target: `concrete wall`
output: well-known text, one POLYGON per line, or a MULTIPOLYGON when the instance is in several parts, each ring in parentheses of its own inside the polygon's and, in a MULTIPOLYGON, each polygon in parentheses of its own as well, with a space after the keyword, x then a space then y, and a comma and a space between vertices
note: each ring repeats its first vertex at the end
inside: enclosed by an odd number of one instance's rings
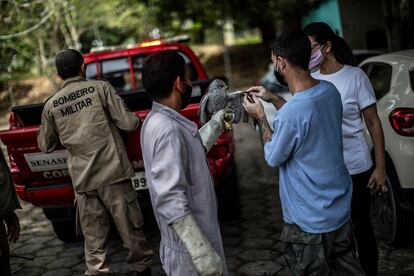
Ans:
POLYGON ((384 24, 381 6, 381 1, 377 0, 339 0, 339 6, 341 15, 342 23, 343 36, 352 49, 380 48, 384 48, 384 41, 382 37, 385 33, 384 24), (371 32, 371 36, 369 43, 367 40, 367 33, 371 32))

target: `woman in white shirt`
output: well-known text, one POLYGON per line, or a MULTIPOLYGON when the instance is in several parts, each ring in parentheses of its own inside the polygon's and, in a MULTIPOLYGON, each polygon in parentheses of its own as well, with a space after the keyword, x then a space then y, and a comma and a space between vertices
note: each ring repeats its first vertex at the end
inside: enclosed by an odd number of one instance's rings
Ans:
POLYGON ((316 22, 305 26, 304 31, 308 36, 311 43, 312 52, 309 69, 320 68, 311 74, 314 78, 329 81, 335 85, 341 95, 343 110, 343 123, 342 121, 344 160, 353 181, 353 191, 351 216, 361 265, 367 275, 377 275, 378 263, 378 249, 370 218, 370 195, 374 192, 386 192, 384 137, 383 132, 376 108, 376 98, 371 84, 365 73, 358 67, 354 66, 354 58, 350 48, 343 39, 336 35, 328 25, 322 22, 316 22), (373 163, 368 145, 364 135, 363 120, 366 125, 374 145, 375 163, 373 163))

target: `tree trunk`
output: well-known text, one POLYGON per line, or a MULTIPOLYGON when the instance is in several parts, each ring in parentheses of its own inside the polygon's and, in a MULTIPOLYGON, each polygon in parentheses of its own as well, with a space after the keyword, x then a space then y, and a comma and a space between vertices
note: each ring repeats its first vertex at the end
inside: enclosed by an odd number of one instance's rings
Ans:
POLYGON ((39 56, 41 68, 41 72, 46 75, 51 85, 52 85, 53 93, 57 92, 59 89, 59 87, 55 80, 54 81, 53 76, 50 71, 48 67, 47 60, 45 53, 44 42, 42 38, 40 37, 38 37, 39 52, 39 56))
POLYGON ((15 101, 13 92, 12 73, 13 73, 12 64, 15 58, 15 56, 13 53, 10 57, 8 66, 7 67, 8 76, 7 87, 8 85, 7 90, 9 95, 11 106, 12 108, 15 104, 15 101))
POLYGON ((62 20, 63 17, 61 9, 60 4, 53 0, 49 0, 49 5, 50 9, 54 11, 53 20, 51 20, 51 28, 56 31, 56 36, 52 38, 54 46, 56 46, 60 49, 53 54, 57 54, 61 48, 59 42, 58 44, 59 38, 58 30, 60 30, 60 32, 63 36, 66 45, 67 46, 63 48, 70 47, 70 48, 74 47, 74 44, 71 37, 70 32, 67 27, 67 26, 62 20))
POLYGON ((204 44, 205 42, 205 29, 203 28, 202 28, 195 30, 193 33, 194 43, 199 44, 204 44))
POLYGON ((76 50, 80 50, 81 46, 80 41, 80 34, 74 23, 73 16, 74 18, 74 16, 68 6, 64 6, 64 17, 66 22, 67 28, 69 31, 72 41, 73 46, 76 50))
POLYGON ((13 91, 13 84, 11 80, 9 80, 8 83, 8 92, 10 100, 11 106, 12 108, 15 104, 14 96, 13 91))
POLYGON ((50 39, 51 43, 51 51, 53 54, 57 54, 61 49, 61 45, 64 43, 61 43, 60 29, 59 26, 61 24, 50 24, 54 26, 51 26, 52 30, 50 39))
POLYGON ((404 12, 405 16, 404 16, 402 32, 402 44, 402 48, 405 49, 409 49, 414 48, 414 36, 412 35, 406 35, 409 34, 413 34, 414 32, 414 1, 407 1, 406 3, 405 1, 404 12))
POLYGON ((386 33, 387 37, 388 49, 389 52, 400 50, 402 47, 402 37, 400 19, 400 0, 382 0, 382 6, 384 17, 386 33))

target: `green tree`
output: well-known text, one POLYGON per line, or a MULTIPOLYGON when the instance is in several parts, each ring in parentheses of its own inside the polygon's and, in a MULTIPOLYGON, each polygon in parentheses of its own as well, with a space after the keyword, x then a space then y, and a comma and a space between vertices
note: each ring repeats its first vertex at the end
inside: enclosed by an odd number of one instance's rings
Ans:
POLYGON ((138 41, 148 36, 149 31, 154 28, 152 8, 136 1, 128 0, 91 0, 87 1, 75 0, 36 0, 32 1, 22 0, 2 0, 0 4, 1 11, 0 16, 0 83, 11 78, 10 67, 14 75, 21 71, 28 71, 34 64, 39 72, 47 76, 57 90, 54 77, 53 59, 62 48, 73 48, 84 51, 89 51, 91 47, 109 44, 120 44, 138 41))
POLYGON ((393 51, 412 48, 414 47, 414 38, 412 35, 414 31, 414 2, 411 0, 382 0, 382 7, 387 38, 388 50, 393 51))
POLYGON ((218 0, 205 0, 201 1, 195 0, 140 0, 148 7, 157 7, 154 11, 156 21, 162 28, 164 34, 182 32, 186 22, 191 21, 195 32, 199 31, 198 38, 203 43, 204 33, 205 28, 220 27, 223 21, 232 19, 239 26, 245 26, 251 28, 259 28, 264 42, 268 42, 273 40, 276 34, 276 22, 280 21, 282 25, 286 25, 292 27, 300 27, 300 21, 302 16, 311 9, 324 0, 230 0, 226 1, 218 0))

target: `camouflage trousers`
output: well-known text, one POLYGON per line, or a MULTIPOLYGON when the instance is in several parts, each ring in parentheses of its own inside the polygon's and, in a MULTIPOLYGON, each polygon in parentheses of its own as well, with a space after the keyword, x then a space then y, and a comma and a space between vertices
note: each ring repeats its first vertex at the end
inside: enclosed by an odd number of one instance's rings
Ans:
POLYGON ((365 275, 356 257, 354 250, 351 224, 349 221, 337 230, 332 232, 317 234, 308 233, 301 230, 297 225, 289 224, 284 225, 280 239, 285 243, 285 258, 292 274, 296 276, 300 276, 305 275, 309 276, 316 275, 320 276, 329 275, 365 275))

